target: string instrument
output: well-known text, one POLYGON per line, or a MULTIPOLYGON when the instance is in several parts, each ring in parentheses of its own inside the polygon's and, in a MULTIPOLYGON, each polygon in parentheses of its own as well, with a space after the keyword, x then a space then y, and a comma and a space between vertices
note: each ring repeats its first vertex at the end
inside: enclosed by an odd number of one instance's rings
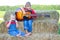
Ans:
POLYGON ((23 12, 24 11, 20 10, 16 12, 15 11, 16 19, 16 20, 21 21, 23 20, 23 12))
POLYGON ((25 19, 23 18, 24 16, 28 17, 29 20, 31 17, 31 12, 30 11, 26 11, 25 14, 24 14, 22 10, 18 10, 20 11, 15 12, 16 18, 16 20, 21 21, 25 19))
POLYGON ((27 10, 29 11, 25 11, 24 17, 25 15, 29 20, 31 17, 31 11, 27 10))

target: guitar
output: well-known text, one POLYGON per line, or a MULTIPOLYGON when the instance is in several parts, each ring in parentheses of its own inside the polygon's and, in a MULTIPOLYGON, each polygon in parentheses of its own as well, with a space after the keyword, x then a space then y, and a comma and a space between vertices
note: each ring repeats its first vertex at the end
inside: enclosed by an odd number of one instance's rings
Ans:
POLYGON ((25 12, 25 15, 22 10, 17 11, 19 12, 15 12, 16 18, 16 20, 21 21, 25 18, 22 18, 25 16, 29 18, 27 19, 29 19, 34 16, 38 16, 37 17, 39 16, 50 17, 50 15, 44 14, 31 14, 31 12, 29 11, 25 12))
POLYGON ((21 21, 25 18, 23 18, 24 16, 28 17, 29 20, 32 16, 37 16, 33 14, 30 13, 32 12, 26 12, 26 14, 22 14, 24 13, 21 11, 17 12, 15 12, 16 18, 16 20, 21 21))

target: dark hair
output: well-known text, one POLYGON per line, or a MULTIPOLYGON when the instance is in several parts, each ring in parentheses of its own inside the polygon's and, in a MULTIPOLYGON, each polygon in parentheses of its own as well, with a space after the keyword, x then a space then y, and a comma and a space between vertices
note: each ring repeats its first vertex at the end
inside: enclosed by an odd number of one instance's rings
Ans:
POLYGON ((30 2, 26 2, 25 7, 27 3, 28 4, 31 6, 31 3, 30 2))

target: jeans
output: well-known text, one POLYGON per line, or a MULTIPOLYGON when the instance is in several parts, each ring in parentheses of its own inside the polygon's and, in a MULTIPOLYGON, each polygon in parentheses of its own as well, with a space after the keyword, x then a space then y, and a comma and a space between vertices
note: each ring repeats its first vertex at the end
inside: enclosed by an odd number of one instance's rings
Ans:
POLYGON ((24 23, 24 30, 27 30, 28 32, 32 32, 32 24, 33 20, 31 19, 29 20, 24 20, 23 25, 24 23))

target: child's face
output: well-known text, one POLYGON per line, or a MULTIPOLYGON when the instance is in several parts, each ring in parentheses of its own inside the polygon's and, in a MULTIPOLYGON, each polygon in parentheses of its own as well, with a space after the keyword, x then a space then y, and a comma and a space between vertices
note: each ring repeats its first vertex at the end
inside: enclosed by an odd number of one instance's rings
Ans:
POLYGON ((13 15, 11 15, 11 20, 15 20, 15 16, 13 15))
POLYGON ((25 6, 27 8, 31 8, 30 4, 27 3, 25 6))

